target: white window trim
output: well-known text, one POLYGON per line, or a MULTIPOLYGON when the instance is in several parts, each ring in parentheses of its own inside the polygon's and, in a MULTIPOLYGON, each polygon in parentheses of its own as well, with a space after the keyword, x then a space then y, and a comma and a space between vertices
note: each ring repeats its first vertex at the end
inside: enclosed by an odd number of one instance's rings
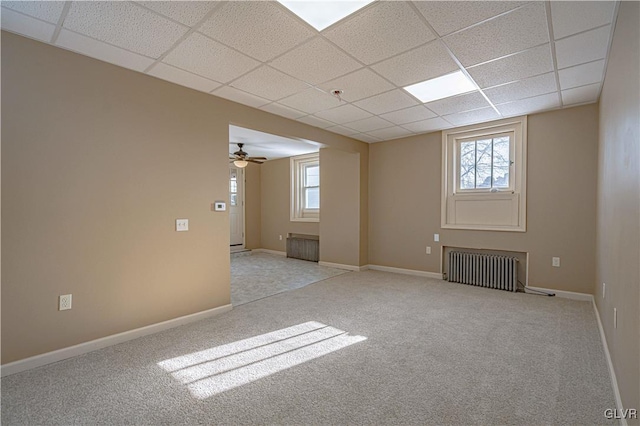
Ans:
POLYGON ((304 170, 305 166, 316 164, 319 165, 319 153, 313 153, 290 158, 291 186, 290 216, 290 220, 296 222, 319 222, 320 209, 308 209, 304 208, 304 170))
POLYGON ((441 227, 447 229, 455 229, 526 232, 527 125, 527 116, 522 116, 486 123, 442 131, 442 180, 441 203, 441 227), (457 179, 458 148, 460 140, 468 140, 503 133, 513 133, 513 147, 510 152, 510 156, 513 163, 514 172, 510 172, 510 188, 493 190, 487 189, 459 190, 457 179), (457 206, 461 203, 476 203, 480 206, 502 205, 509 206, 509 223, 491 224, 485 223, 480 219, 470 219, 467 214, 465 219, 458 219, 457 206))

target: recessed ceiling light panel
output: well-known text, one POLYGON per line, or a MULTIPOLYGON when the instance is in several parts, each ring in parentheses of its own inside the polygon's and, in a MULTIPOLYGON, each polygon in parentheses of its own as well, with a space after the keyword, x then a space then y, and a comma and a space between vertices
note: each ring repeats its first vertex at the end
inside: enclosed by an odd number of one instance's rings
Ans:
POLYGON ((317 1, 295 0, 277 0, 283 5, 306 22, 318 30, 321 31, 367 5, 374 0, 358 0, 336 1, 317 1))
POLYGON ((424 103, 433 101, 477 90, 476 86, 461 70, 453 73, 404 87, 404 89, 424 103))

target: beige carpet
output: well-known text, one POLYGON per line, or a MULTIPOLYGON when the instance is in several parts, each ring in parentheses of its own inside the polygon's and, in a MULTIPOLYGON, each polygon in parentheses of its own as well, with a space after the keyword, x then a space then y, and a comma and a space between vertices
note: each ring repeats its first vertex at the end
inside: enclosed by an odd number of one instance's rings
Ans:
POLYGON ((478 288, 422 278, 372 271, 346 274, 240 306, 227 314, 87 354, 79 357, 2 379, 2 424, 375 424, 605 424, 604 409, 616 407, 593 310, 591 303, 478 288))

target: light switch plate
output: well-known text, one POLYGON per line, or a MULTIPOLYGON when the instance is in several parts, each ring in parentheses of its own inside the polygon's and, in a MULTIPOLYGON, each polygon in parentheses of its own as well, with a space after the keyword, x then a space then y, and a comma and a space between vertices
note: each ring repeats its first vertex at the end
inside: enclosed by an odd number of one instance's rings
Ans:
POLYGON ((560 258, 558 257, 552 257, 552 266, 555 267, 560 267, 560 258))
POLYGON ((177 232, 181 232, 188 231, 189 229, 189 223, 188 219, 176 219, 176 230, 177 232))
POLYGON ((222 201, 215 201, 214 206, 214 211, 225 211, 226 209, 226 203, 222 201))
POLYGON ((434 234, 434 242, 439 242, 439 234, 434 234))

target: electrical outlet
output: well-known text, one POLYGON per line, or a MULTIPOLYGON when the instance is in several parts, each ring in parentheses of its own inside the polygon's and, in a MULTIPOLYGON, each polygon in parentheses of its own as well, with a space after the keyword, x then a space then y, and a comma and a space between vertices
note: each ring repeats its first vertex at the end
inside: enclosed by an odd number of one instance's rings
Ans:
POLYGON ((614 308, 614 329, 617 329, 617 308, 614 308))
POLYGON ((602 298, 605 299, 606 295, 606 283, 603 282, 602 287, 602 298))
POLYGON ((60 311, 64 310, 68 310, 72 308, 72 294, 68 294, 66 295, 60 295, 59 298, 59 309, 60 311))
POLYGON ((560 267, 560 258, 558 257, 552 257, 552 266, 555 267, 560 267))
POLYGON ((430 255, 431 253, 431 248, 432 247, 428 246, 426 248, 426 254, 430 255))

